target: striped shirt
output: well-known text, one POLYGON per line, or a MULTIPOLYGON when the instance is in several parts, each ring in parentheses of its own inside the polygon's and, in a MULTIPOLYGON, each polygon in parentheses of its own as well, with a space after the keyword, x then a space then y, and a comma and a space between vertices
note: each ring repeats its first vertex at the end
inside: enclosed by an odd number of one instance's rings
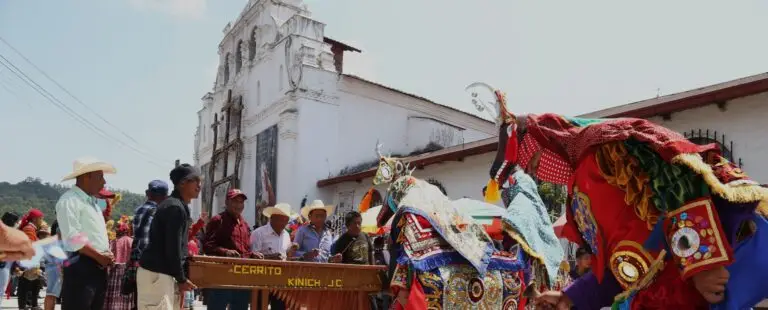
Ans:
POLYGON ((152 201, 147 201, 135 210, 134 218, 132 223, 134 232, 131 254, 130 259, 133 262, 137 262, 140 260, 142 252, 145 250, 149 242, 149 233, 153 216, 158 205, 152 201))

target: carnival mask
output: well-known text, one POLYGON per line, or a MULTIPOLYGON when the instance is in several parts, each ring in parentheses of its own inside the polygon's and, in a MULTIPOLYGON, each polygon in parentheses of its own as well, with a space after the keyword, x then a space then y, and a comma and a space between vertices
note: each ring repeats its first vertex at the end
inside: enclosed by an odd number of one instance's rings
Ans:
POLYGON ((383 206, 380 211, 377 217, 377 223, 379 227, 384 226, 395 212, 399 203, 400 199, 409 186, 413 184, 413 180, 410 176, 413 170, 409 169, 409 165, 404 163, 396 158, 381 155, 381 149, 382 145, 377 142, 376 151, 379 158, 379 163, 377 171, 373 181, 373 185, 385 184, 389 184, 386 197, 383 202, 383 206))
POLYGON ((376 151, 379 158, 379 163, 377 171, 373 181, 373 185, 386 184, 393 183, 401 177, 411 174, 413 170, 409 170, 408 164, 405 164, 398 159, 382 155, 381 150, 382 145, 377 142, 376 151))

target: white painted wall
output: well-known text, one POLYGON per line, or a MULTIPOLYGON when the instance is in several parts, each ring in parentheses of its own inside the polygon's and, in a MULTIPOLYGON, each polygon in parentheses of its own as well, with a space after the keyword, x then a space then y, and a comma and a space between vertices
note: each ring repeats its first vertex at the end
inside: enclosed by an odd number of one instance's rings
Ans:
POLYGON ((725 111, 721 111, 715 104, 671 114, 671 120, 666 121, 661 117, 653 117, 649 120, 679 132, 688 132, 700 129, 704 130, 717 131, 719 135, 725 133, 726 141, 733 141, 734 145, 733 150, 736 162, 741 157, 743 164, 743 168, 751 178, 762 183, 768 183, 768 167, 765 163, 768 155, 768 127, 768 92, 751 96, 735 99, 728 102, 725 107, 725 111))
POLYGON ((424 147, 430 142, 440 142, 445 147, 466 143, 490 137, 496 133, 495 127, 492 123, 480 120, 472 116, 447 108, 437 108, 435 104, 383 88, 355 78, 343 76, 338 85, 338 91, 340 110, 338 136, 346 143, 343 150, 331 163, 333 174, 346 166, 377 159, 375 149, 377 141, 383 145, 382 152, 389 154, 406 154, 424 147), (435 133, 448 130, 454 138, 450 141, 440 141, 435 133))
MULTIPOLYGON (((444 186, 449 197, 453 199, 459 199, 465 197, 478 200, 483 200, 482 189, 486 184, 489 178, 489 172, 491 164, 496 153, 494 152, 464 158, 463 162, 455 161, 426 166, 423 170, 414 170, 413 176, 425 180, 433 178, 439 181, 444 186)), ((325 195, 334 197, 333 203, 336 204, 340 203, 340 195, 354 191, 353 206, 357 206, 365 193, 369 190, 372 185, 372 178, 366 178, 359 183, 355 182, 347 182, 321 188, 325 195)), ((383 195, 386 193, 386 185, 380 185, 375 188, 383 195)))

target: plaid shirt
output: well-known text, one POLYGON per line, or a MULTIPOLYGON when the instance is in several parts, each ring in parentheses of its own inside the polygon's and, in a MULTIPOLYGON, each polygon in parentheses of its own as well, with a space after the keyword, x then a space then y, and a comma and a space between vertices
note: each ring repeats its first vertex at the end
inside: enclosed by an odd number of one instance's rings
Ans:
POLYGON ((153 216, 157 208, 157 204, 151 201, 147 201, 141 206, 136 209, 133 221, 134 236, 132 245, 132 249, 130 257, 131 262, 137 263, 140 259, 143 251, 147 246, 149 242, 149 233, 153 216))

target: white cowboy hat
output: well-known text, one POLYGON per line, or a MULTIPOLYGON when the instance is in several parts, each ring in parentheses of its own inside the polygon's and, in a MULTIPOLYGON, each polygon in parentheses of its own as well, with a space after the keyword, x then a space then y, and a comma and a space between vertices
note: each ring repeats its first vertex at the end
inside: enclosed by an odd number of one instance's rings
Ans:
POLYGON ((73 179, 81 175, 92 172, 98 171, 102 171, 106 174, 114 174, 118 171, 112 165, 94 158, 86 157, 88 158, 81 158, 74 161, 73 166, 73 172, 63 177, 62 182, 73 179))
POLYGON ((329 216, 334 212, 335 206, 330 205, 326 205, 321 201, 323 200, 315 200, 301 209, 301 213, 304 218, 309 219, 309 213, 314 210, 324 210, 326 211, 326 215, 329 216))
POLYGON ((280 215, 285 216, 290 218, 292 214, 290 205, 286 203, 279 203, 274 206, 265 208, 262 213, 265 217, 269 218, 273 215, 280 215))

